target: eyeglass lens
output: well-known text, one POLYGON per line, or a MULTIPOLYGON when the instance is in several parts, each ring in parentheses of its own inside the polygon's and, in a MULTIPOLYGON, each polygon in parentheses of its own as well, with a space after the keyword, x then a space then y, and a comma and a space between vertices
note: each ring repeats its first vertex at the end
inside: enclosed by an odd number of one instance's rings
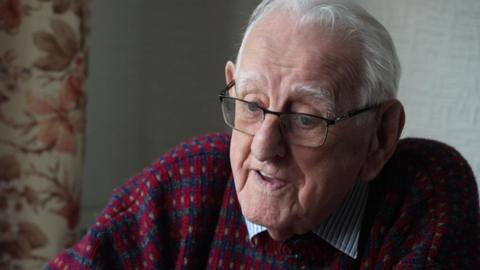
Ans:
MULTIPOLYGON (((290 143, 295 145, 310 146, 319 146, 324 143, 327 133, 327 126, 326 122, 318 118, 302 114, 294 113, 280 114, 280 128, 285 139, 290 143)), ((267 112, 256 104, 234 98, 224 97, 222 100, 222 109, 225 122, 232 128, 241 132, 254 136, 261 126, 267 112)))

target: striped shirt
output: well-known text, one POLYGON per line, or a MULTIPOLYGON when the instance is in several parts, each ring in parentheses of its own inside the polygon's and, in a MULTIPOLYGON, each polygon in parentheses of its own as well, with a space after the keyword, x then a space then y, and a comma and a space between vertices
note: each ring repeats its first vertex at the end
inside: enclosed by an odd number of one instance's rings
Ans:
MULTIPOLYGON (((368 197, 368 185, 366 182, 359 181, 354 186, 338 209, 316 228, 313 232, 325 241, 340 251, 354 259, 358 257, 357 251, 360 232, 365 209, 368 197)), ((267 230, 265 227, 253 223, 246 219, 245 220, 250 240, 256 235, 267 230)))

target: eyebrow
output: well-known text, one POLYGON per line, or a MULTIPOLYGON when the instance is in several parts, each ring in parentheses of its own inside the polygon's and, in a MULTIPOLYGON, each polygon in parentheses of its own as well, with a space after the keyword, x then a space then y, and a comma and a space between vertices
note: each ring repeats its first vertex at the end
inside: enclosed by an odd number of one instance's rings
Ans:
MULTIPOLYGON (((335 104, 334 99, 331 92, 326 89, 318 88, 308 84, 300 84, 294 84, 291 89, 291 93, 298 96, 304 96, 313 98, 315 103, 321 103, 321 105, 326 107, 327 112, 334 114, 335 112, 335 104)), ((235 83, 238 87, 235 88, 235 94, 238 96, 237 88, 243 88, 243 86, 252 83, 256 84, 264 79, 265 79, 262 75, 256 72, 246 70, 248 71, 241 71, 235 74, 235 83)))
POLYGON ((291 91, 293 93, 296 95, 306 97, 310 97, 322 103, 323 106, 325 106, 328 112, 333 114, 335 110, 335 103, 333 99, 332 94, 331 92, 325 89, 319 88, 314 87, 310 85, 300 84, 296 84, 292 86, 291 91))
POLYGON ((238 97, 238 95, 237 88, 243 88, 244 85, 247 85, 251 83, 257 83, 263 79, 261 75, 256 72, 250 71, 241 71, 236 74, 235 84, 237 87, 235 87, 235 92, 238 97))

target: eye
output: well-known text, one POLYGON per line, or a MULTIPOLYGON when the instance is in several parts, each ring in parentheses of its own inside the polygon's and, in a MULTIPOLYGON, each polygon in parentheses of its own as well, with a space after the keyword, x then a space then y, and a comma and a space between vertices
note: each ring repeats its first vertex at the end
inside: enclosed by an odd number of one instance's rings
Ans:
POLYGON ((251 102, 247 102, 246 105, 247 110, 252 113, 254 113, 260 111, 260 109, 257 103, 251 102))
POLYGON ((243 118, 244 120, 255 121, 263 116, 263 112, 262 110, 256 102, 241 101, 241 105, 239 113, 238 111, 238 116, 243 118))
POLYGON ((299 128, 308 129, 313 128, 317 126, 320 120, 312 116, 299 114, 294 116, 294 126, 299 128))

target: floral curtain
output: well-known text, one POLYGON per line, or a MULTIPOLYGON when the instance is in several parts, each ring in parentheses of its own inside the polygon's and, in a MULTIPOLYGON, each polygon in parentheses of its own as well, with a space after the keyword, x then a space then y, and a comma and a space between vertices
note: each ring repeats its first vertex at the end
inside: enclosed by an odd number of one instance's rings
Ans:
POLYGON ((53 256, 77 240, 78 232, 81 190, 80 179, 83 157, 85 91, 87 48, 85 44, 85 38, 88 31, 87 18, 87 0, 0 0, 0 269, 39 269, 53 256))

